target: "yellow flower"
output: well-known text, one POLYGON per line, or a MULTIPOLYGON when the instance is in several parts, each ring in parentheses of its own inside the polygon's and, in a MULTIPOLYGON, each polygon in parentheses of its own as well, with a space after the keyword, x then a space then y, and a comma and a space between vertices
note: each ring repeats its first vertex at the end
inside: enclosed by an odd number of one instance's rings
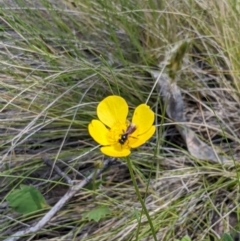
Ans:
POLYGON ((136 148, 143 144, 152 137, 156 129, 153 125, 154 119, 154 113, 147 104, 143 104, 139 105, 135 110, 133 115, 132 122, 127 121, 128 110, 128 106, 125 100, 119 96, 113 95, 107 97, 100 102, 97 107, 97 115, 100 120, 92 120, 88 127, 89 132, 93 139, 102 146, 100 150, 104 154, 113 157, 124 157, 129 155, 132 148, 136 148))

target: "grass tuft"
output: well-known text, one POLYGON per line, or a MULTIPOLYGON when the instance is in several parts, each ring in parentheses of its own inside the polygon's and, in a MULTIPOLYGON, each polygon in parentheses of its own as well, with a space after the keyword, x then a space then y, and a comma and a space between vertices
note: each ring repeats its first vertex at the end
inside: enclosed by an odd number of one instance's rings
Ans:
POLYGON ((0 70, 0 117, 1 121, 0 162, 0 225, 1 241, 18 231, 36 223, 45 213, 29 216, 17 214, 7 207, 6 194, 23 184, 36 186, 50 205, 54 205, 68 190, 68 185, 41 160, 45 155, 74 180, 81 181, 82 175, 87 176, 95 170, 95 163, 104 159, 86 130, 89 123, 96 115, 96 107, 98 102, 108 95, 115 94, 120 95, 126 99, 131 109, 147 100, 157 116, 156 121, 158 131, 152 141, 131 154, 132 166, 140 194, 145 203, 146 209, 151 220, 151 228, 136 194, 126 163, 119 162, 101 175, 99 187, 83 189, 72 198, 43 229, 34 234, 22 238, 34 240, 52 239, 92 241, 139 240, 143 241, 154 240, 152 234, 154 229, 157 240, 175 241, 187 235, 193 240, 219 240, 224 233, 229 233, 237 239, 239 217, 239 162, 240 84, 239 79, 240 59, 239 5, 238 1, 200 1, 194 0, 174 1, 137 0, 99 1, 84 0, 74 1, 62 0, 56 1, 50 0, 28 1, 2 1, 0 11, 0 70), (185 124, 193 130, 201 140, 213 147, 229 161, 225 165, 204 160, 199 160, 190 155, 182 138, 177 130, 174 122, 167 117, 157 88, 152 89, 155 83, 148 70, 160 70, 159 65, 178 42, 189 38, 191 45, 184 60, 177 84, 180 88, 184 101, 184 115, 187 120, 185 124), (98 222, 86 220, 83 214, 102 205, 108 207, 111 212, 98 222))

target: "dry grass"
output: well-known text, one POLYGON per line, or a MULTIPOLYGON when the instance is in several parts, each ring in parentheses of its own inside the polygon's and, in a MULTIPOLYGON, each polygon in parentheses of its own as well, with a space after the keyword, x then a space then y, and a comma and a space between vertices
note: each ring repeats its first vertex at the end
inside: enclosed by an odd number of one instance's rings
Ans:
MULTIPOLYGON (((223 233, 230 233, 234 236, 234 228, 238 230, 239 200, 239 128, 240 124, 239 91, 240 86, 239 75, 240 64, 239 27, 240 3, 228 0, 216 1, 183 0, 185 1, 126 0, 114 1, 57 1, 43 0, 41 1, 12 1, 1 2, 0 87, 1 94, 0 103, 1 134, 0 151, 1 158, 0 167, 0 196, 2 200, 0 207, 0 240, 4 240, 16 231, 34 223, 43 216, 44 212, 34 216, 19 215, 7 207, 5 197, 12 190, 22 184, 33 185, 39 189, 50 205, 54 205, 68 189, 68 185, 43 163, 42 157, 47 156, 74 180, 82 180, 81 175, 87 175, 94 171, 94 164, 103 157, 98 150, 92 150, 95 144, 88 134, 87 127, 90 120, 95 117, 96 104, 104 97, 111 94, 118 94, 124 97, 132 108, 137 105, 146 101, 155 83, 147 70, 151 69, 162 71, 157 67, 177 42, 186 39, 190 40, 191 44, 178 77, 178 82, 184 102, 184 113, 186 124, 205 142, 228 160, 225 164, 201 160, 190 155, 182 138, 176 128, 176 123, 167 117, 159 95, 158 88, 154 88, 148 102, 157 115, 156 122, 158 130, 154 139, 143 147, 133 152, 131 159, 139 186, 139 190, 146 203, 158 240, 172 241, 187 234, 194 240, 218 240, 223 233)), ((79 192, 41 231, 20 240, 86 240, 90 241, 133 240, 153 240, 152 231, 139 203, 125 163, 120 161, 100 177, 100 186, 96 189, 85 189, 79 192), (98 223, 84 219, 83 214, 100 205, 108 206, 112 212, 98 223)))

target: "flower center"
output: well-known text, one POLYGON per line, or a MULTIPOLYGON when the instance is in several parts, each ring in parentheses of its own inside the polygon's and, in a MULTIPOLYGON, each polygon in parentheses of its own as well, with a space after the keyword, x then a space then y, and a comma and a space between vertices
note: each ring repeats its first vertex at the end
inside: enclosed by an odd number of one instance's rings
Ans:
POLYGON ((136 126, 128 121, 124 122, 126 123, 117 122, 113 125, 109 132, 108 139, 109 137, 109 143, 114 146, 118 149, 125 149, 125 148, 129 149, 129 138, 131 138, 130 134, 131 135, 136 129, 136 126))

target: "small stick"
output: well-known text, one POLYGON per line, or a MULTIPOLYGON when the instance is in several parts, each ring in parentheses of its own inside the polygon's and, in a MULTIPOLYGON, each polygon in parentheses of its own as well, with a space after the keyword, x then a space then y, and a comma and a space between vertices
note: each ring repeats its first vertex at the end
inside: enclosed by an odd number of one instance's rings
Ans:
POLYGON ((24 235, 28 235, 34 233, 35 233, 44 227, 51 219, 78 191, 85 186, 95 177, 97 177, 106 170, 109 166, 114 164, 116 160, 116 158, 109 158, 104 161, 103 166, 102 168, 97 170, 98 171, 94 171, 80 183, 77 184, 70 187, 66 194, 46 213, 44 217, 32 226, 30 227, 17 232, 6 239, 3 241, 16 241, 22 237, 24 235))
POLYGON ((61 171, 61 169, 55 164, 54 166, 51 160, 46 157, 42 157, 42 159, 46 165, 50 167, 61 177, 69 184, 72 185, 73 183, 73 182, 69 176, 65 173, 61 171))

